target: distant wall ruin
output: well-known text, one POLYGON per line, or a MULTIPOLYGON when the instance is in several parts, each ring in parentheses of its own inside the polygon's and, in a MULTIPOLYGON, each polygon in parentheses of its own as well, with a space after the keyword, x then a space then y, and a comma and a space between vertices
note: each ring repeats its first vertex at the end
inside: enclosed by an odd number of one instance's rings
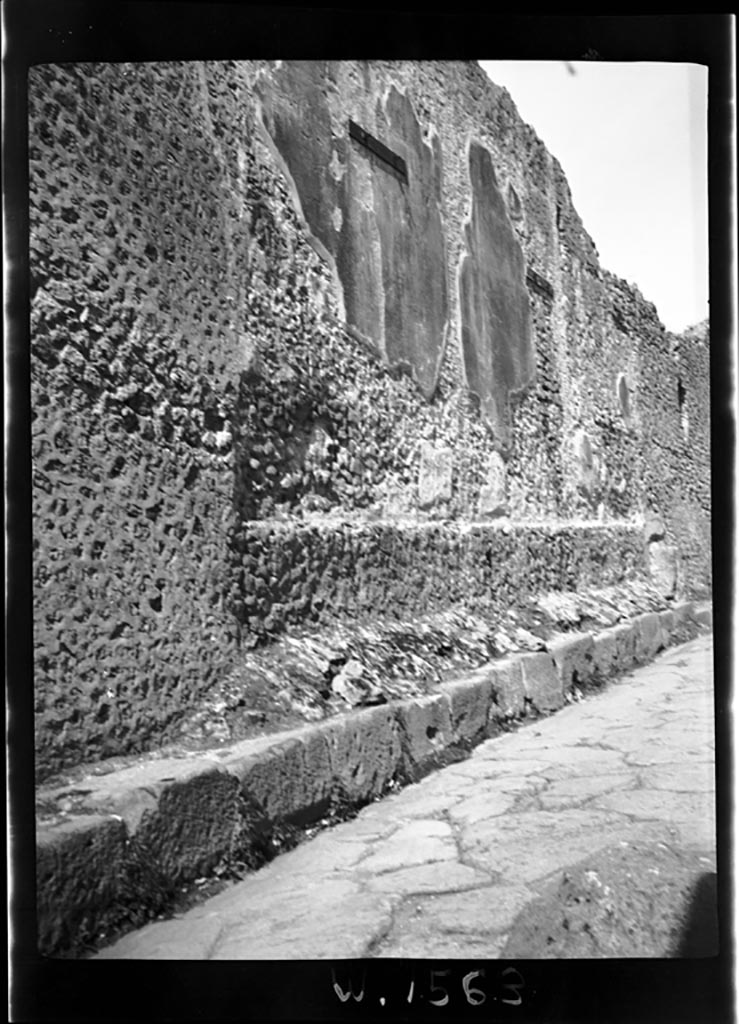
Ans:
POLYGON ((187 63, 39 66, 29 75, 36 743, 40 776, 80 761, 150 748, 172 736, 179 719, 230 667, 243 644, 260 643, 294 627, 375 614, 402 617, 493 593, 513 601, 518 588, 595 586, 651 573, 667 591, 710 586, 708 334, 671 337, 638 291, 601 270, 595 249, 575 212, 563 172, 502 91, 473 63, 403 62, 187 63))

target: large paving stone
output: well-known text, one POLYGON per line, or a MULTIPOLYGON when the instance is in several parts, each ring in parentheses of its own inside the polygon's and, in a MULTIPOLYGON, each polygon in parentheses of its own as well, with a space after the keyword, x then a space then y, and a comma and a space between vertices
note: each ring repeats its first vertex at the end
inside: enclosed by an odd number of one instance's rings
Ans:
MULTIPOLYGON (((432 933, 408 934, 401 933, 388 935, 374 952, 374 957, 413 960, 426 960, 445 961, 464 958, 473 961, 498 958, 506 942, 506 935, 477 936, 459 933, 441 935, 432 933)), ((435 999, 443 998, 444 992, 438 984, 435 991, 435 999)), ((443 978, 436 977, 438 982, 443 982, 443 978)))
POLYGON ((392 901, 378 893, 363 893, 356 882, 337 878, 312 887, 305 887, 283 903, 272 907, 269 913, 250 914, 250 901, 235 899, 231 925, 211 955, 212 960, 334 959, 355 958, 363 956, 372 940, 390 926, 392 901))
POLYGON ((490 883, 489 875, 454 861, 445 860, 401 868, 371 877, 366 883, 366 887, 371 891, 403 896, 426 893, 444 893, 467 890, 490 883))
POLYGON ((512 809, 519 798, 519 794, 515 791, 499 789, 489 790, 474 795, 455 804, 448 812, 451 820, 458 824, 470 824, 491 817, 495 817, 506 813, 512 809))
POLYGON ((482 960, 496 958, 506 939, 506 934, 518 915, 533 898, 534 894, 524 886, 487 885, 470 891, 409 899, 396 911, 391 929, 381 944, 376 955, 381 957, 452 958, 479 956, 482 960))
POLYGON ((207 960, 225 927, 224 916, 213 910, 209 916, 201 918, 196 930, 180 919, 152 924, 100 951, 95 959, 180 960, 207 960))
POLYGON ((634 827, 624 815, 599 810, 566 808, 555 811, 530 811, 481 820, 462 829, 461 843, 465 862, 486 871, 495 872, 512 881, 528 883, 547 876, 590 853, 594 845, 603 846, 632 834, 634 827))
POLYGON ((715 793, 716 781, 715 765, 710 761, 703 762, 682 764, 679 771, 667 766, 659 766, 641 769, 640 774, 644 788, 650 790, 657 790, 664 789, 674 792, 715 793))
POLYGON ((651 821, 659 821, 675 826, 682 826, 682 832, 689 844, 709 848, 715 847, 715 812, 711 801, 706 799, 705 793, 685 792, 670 792, 663 789, 643 790, 609 793, 596 799, 595 806, 607 811, 617 811, 635 818, 651 821))
POLYGON ((596 773, 570 778, 555 780, 537 795, 542 808, 549 810, 580 805, 593 798, 612 791, 633 788, 637 782, 637 772, 633 770, 614 773, 596 773))
POLYGON ((414 784, 405 788, 400 792, 384 799, 381 805, 382 811, 386 812, 387 820, 406 821, 410 819, 442 816, 447 810, 459 798, 448 783, 437 790, 430 789, 424 783, 428 781, 428 777, 423 783, 414 784))
POLYGON ((379 874, 386 871, 392 871, 414 865, 455 860, 457 851, 451 828, 448 823, 434 820, 421 820, 411 822, 400 828, 390 836, 374 843, 371 854, 360 862, 358 869, 362 874, 379 874))

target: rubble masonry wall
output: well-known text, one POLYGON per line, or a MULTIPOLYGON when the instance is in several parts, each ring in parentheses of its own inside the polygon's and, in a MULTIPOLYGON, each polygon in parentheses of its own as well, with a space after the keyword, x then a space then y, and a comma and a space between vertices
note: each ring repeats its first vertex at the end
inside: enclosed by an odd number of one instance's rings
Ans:
POLYGON ((39 66, 29 74, 29 116, 36 748, 41 777, 72 763, 151 748, 171 736, 179 718, 232 666, 240 648, 297 627, 368 616, 412 617, 459 602, 512 602, 524 591, 603 585, 645 575, 648 567, 641 525, 647 515, 662 517, 665 547, 679 547, 685 590, 708 586, 710 547, 708 352, 706 337, 672 339, 637 290, 606 274, 575 210, 563 171, 502 91, 475 64, 434 62, 192 63, 39 66), (347 131, 349 119, 406 161, 407 180, 347 131))

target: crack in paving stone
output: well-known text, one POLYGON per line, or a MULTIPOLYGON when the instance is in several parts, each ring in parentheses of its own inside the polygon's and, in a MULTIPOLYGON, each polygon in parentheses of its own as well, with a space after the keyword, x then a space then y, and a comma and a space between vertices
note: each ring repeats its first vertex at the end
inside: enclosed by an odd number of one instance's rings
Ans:
POLYGON ((499 871, 512 881, 529 882, 578 859, 592 849, 594 836, 598 836, 598 845, 606 844, 633 830, 634 824, 627 815, 611 809, 596 811, 567 808, 556 811, 535 811, 479 823, 465 830, 464 848, 470 863, 481 869, 499 871))
POLYGON ((375 844, 367 857, 362 858, 357 867, 361 870, 378 874, 404 867, 452 859, 454 843, 450 824, 433 819, 420 819, 406 824, 400 828, 388 839, 379 844, 375 844))
POLYGON ((402 897, 413 895, 423 895, 466 891, 495 883, 492 874, 455 860, 417 865, 386 872, 371 876, 365 880, 365 887, 367 891, 402 897))
POLYGON ((496 957, 502 944, 499 937, 504 937, 519 913, 530 902, 534 895, 528 887, 519 885, 509 886, 495 884, 457 894, 442 894, 405 900, 397 911, 392 929, 378 954, 385 956, 412 956, 453 958, 476 955, 490 959, 496 957))
POLYGON ((557 782, 544 793, 539 796, 543 809, 548 810, 570 807, 575 808, 588 806, 599 797, 614 790, 623 791, 631 791, 634 787, 629 784, 634 782, 633 774, 621 772, 608 775, 578 777, 557 782))

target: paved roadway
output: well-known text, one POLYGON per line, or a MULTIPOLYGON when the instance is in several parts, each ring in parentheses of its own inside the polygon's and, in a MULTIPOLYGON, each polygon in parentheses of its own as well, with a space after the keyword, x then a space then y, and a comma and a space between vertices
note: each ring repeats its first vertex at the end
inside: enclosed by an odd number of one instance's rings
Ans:
POLYGON ((325 831, 197 907, 172 920, 152 923, 97 954, 104 958, 199 959, 302 959, 370 957, 444 958, 662 956, 685 952, 686 928, 695 953, 710 952, 715 895, 714 751, 711 637, 703 636, 669 651, 595 695, 517 731, 485 742, 466 761, 435 772, 419 783, 365 808, 355 819, 325 831))

